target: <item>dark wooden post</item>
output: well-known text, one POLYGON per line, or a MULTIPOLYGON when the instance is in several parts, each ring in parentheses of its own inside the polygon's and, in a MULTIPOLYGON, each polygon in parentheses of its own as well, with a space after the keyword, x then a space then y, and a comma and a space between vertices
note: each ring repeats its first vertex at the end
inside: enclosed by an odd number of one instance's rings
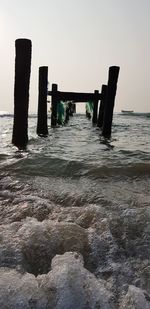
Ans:
POLYGON ((113 66, 109 68, 109 75, 108 82, 107 95, 105 108, 104 113, 104 120, 103 124, 102 135, 107 138, 110 138, 111 134, 111 129, 113 116, 113 112, 115 99, 116 94, 118 77, 120 68, 116 66, 113 66))
POLYGON ((15 42, 15 49, 16 53, 15 64, 15 73, 14 96, 14 117, 13 128, 12 143, 20 149, 25 149, 28 141, 28 118, 29 96, 30 73, 31 69, 31 57, 32 45, 31 40, 25 39, 17 39, 15 42))
POLYGON ((104 111, 104 107, 106 102, 107 89, 107 85, 102 85, 101 95, 102 97, 100 103, 99 109, 99 113, 98 117, 97 126, 100 128, 102 128, 103 124, 104 111))
MULTIPOLYGON (((98 103, 99 100, 97 99, 95 99, 93 103, 93 115, 92 122, 93 124, 97 124, 97 117, 98 103)), ((100 93, 98 92, 100 91, 96 90, 94 91, 95 95, 98 94, 100 93)))
POLYGON ((70 112, 69 104, 67 102, 66 107, 66 111, 65 124, 67 124, 69 122, 70 112))
POLYGON ((73 113, 76 113, 76 103, 73 103, 73 113))
POLYGON ((57 103, 58 99, 57 92, 58 87, 57 84, 52 84, 52 91, 51 110, 52 110, 51 115, 51 127, 55 127, 57 124, 57 103))
POLYGON ((47 116, 47 99, 48 75, 48 67, 46 66, 44 66, 39 68, 39 85, 38 104, 38 111, 37 130, 37 134, 40 136, 46 136, 48 135, 47 116))

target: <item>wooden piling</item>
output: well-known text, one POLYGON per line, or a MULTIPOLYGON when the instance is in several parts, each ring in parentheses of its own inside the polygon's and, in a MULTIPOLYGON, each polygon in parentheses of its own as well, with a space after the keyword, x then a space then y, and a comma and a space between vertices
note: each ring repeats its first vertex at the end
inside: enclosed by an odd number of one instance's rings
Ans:
POLYGON ((69 109, 69 116, 73 116, 74 110, 73 102, 72 101, 68 103, 69 109))
POLYGON ((15 63, 15 73, 14 96, 14 117, 13 128, 12 143, 20 149, 25 149, 28 141, 28 118, 29 96, 30 73, 31 69, 31 57, 32 45, 31 40, 25 39, 17 39, 15 42, 15 50, 16 54, 15 63))
POLYGON ((97 116, 98 104, 99 98, 98 100, 99 91, 97 90, 95 90, 94 93, 95 94, 97 95, 97 99, 94 100, 93 105, 93 114, 92 121, 93 125, 97 124, 97 116))
POLYGON ((52 109, 51 114, 51 127, 55 127, 57 124, 57 104, 58 100, 57 91, 58 87, 57 84, 52 84, 52 96, 51 111, 52 109))
POLYGON ((70 112, 69 103, 67 103, 66 106, 66 112, 65 123, 66 125, 69 121, 70 116, 70 112))
POLYGON ((46 66, 44 66, 39 68, 39 85, 38 104, 38 111, 37 130, 37 134, 40 136, 47 136, 48 134, 47 115, 47 96, 48 78, 48 67, 46 66))
POLYGON ((113 117, 113 111, 114 107, 115 99, 116 94, 118 77, 120 68, 117 66, 113 66, 109 68, 108 86, 107 91, 107 95, 105 108, 104 113, 104 120, 103 124, 102 135, 107 138, 110 138, 111 134, 112 121, 113 117))
POLYGON ((73 112, 75 115, 76 111, 76 103, 73 103, 73 112))
POLYGON ((97 124, 98 127, 101 128, 103 127, 103 122, 104 112, 104 108, 106 101, 107 89, 107 85, 102 85, 101 94, 101 99, 99 108, 99 112, 97 124))

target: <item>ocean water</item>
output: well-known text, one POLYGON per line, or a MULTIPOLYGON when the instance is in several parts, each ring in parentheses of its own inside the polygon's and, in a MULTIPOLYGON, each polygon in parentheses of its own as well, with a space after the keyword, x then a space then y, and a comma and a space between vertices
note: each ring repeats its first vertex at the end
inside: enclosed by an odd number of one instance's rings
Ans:
POLYGON ((64 309, 114 308, 128 308, 131 300, 135 302, 139 298, 142 306, 133 308, 150 308, 150 266, 149 262, 150 252, 150 120, 150 114, 138 114, 124 115, 119 113, 114 115, 111 140, 107 140, 102 137, 98 128, 92 126, 91 122, 82 114, 72 116, 68 125, 52 129, 49 121, 49 136, 45 138, 37 137, 36 132, 37 117, 30 115, 28 132, 29 140, 27 151, 19 151, 11 144, 13 120, 13 115, 0 115, 0 126, 1 130, 0 143, 0 276, 0 308, 60 308, 64 309))

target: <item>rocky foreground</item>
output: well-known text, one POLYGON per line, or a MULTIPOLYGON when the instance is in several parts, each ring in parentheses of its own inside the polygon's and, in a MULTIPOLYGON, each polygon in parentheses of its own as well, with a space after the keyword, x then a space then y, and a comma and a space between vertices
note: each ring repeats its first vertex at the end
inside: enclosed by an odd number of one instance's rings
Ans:
POLYGON ((103 207, 92 204, 85 207, 67 207, 54 205, 46 199, 27 194, 17 183, 16 188, 17 192, 22 191, 21 195, 10 192, 8 188, 1 192, 0 207, 0 297, 0 309, 15 308, 64 309, 150 309, 150 271, 149 258, 150 254, 149 237, 149 216, 150 218, 148 203, 140 207, 136 205, 120 205, 120 209, 109 209, 109 206, 103 207))

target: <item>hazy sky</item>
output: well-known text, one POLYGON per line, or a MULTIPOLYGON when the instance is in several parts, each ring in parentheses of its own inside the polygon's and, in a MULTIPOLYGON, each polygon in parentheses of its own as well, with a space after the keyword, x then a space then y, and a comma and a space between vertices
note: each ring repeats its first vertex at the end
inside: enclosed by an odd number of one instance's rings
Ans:
POLYGON ((30 111, 37 112, 38 88, 38 67, 47 65, 49 69, 49 82, 58 84, 59 90, 66 91, 73 91, 92 92, 96 89, 101 90, 101 85, 107 83, 109 66, 116 65, 120 66, 120 73, 118 83, 118 87, 115 105, 115 111, 119 111, 122 109, 132 109, 136 111, 150 112, 150 0, 42 0, 0 0, 0 38, 1 42, 0 55, 0 110, 13 111, 14 74, 15 56, 15 40, 19 38, 27 38, 32 40, 32 60, 30 90, 30 111))

